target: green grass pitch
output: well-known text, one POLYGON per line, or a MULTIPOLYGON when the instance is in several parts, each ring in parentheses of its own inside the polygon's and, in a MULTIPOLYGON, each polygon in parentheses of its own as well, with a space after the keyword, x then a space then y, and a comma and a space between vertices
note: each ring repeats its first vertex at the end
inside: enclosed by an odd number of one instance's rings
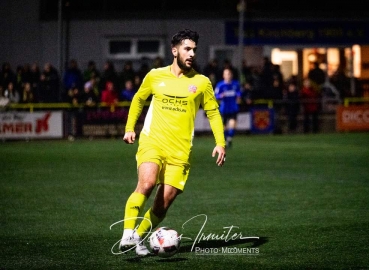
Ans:
POLYGON ((110 248, 121 238, 123 224, 111 225, 122 220, 126 199, 133 190, 137 181, 134 155, 138 144, 128 145, 117 139, 97 140, 8 142, 0 143, 0 245, 0 270, 21 269, 369 269, 369 133, 338 133, 333 134, 289 135, 240 135, 235 137, 232 149, 227 150, 227 164, 221 168, 216 166, 211 154, 214 144, 212 136, 195 137, 190 176, 184 193, 177 198, 162 225, 173 227, 184 236, 180 252, 169 259, 154 257, 139 259, 133 254, 113 255, 110 248), (231 228, 232 239, 223 237, 231 228))

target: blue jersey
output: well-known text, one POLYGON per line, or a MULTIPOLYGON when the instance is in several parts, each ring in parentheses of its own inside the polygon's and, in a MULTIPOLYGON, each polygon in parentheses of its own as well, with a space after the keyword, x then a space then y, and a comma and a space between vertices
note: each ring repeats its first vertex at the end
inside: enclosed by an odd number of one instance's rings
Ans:
POLYGON ((220 101, 220 107, 219 109, 221 114, 231 114, 236 113, 239 111, 239 107, 237 101, 241 96, 241 91, 239 82, 233 79, 231 83, 225 83, 224 80, 219 82, 218 82, 215 88, 215 94, 216 98, 220 101))

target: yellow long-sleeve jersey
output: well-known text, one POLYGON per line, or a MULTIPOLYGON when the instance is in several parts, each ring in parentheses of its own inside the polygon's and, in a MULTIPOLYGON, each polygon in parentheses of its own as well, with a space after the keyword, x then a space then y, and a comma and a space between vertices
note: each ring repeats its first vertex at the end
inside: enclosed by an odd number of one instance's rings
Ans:
POLYGON ((139 143, 149 143, 160 147, 170 152, 175 156, 181 159, 186 159, 190 152, 194 134, 195 118, 200 106, 204 109, 209 120, 211 128, 215 138, 216 145, 225 147, 225 143, 222 119, 218 110, 218 106, 210 80, 205 76, 198 73, 193 69, 185 75, 178 77, 171 73, 171 66, 166 66, 161 68, 153 69, 146 75, 139 89, 135 95, 132 101, 126 126, 126 131, 133 131, 136 123, 141 113, 147 98, 152 94, 152 100, 146 116, 143 128, 140 134, 140 139, 139 143))

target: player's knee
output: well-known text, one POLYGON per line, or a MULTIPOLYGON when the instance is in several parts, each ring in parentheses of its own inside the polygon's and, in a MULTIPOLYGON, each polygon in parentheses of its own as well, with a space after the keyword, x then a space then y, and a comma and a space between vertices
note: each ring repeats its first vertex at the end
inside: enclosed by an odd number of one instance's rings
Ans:
POLYGON ((136 188, 135 192, 141 193, 145 195, 147 197, 149 197, 155 186, 155 181, 154 183, 148 182, 144 181, 146 182, 139 182, 136 188))

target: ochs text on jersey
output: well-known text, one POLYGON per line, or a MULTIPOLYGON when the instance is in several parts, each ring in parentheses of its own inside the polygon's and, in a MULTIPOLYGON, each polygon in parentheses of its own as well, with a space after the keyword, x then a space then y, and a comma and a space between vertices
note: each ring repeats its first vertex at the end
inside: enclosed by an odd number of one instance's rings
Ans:
POLYGON ((182 97, 184 96, 172 96, 164 94, 165 98, 164 96, 161 100, 163 104, 177 106, 186 106, 188 103, 188 99, 187 101, 188 96, 182 97))

